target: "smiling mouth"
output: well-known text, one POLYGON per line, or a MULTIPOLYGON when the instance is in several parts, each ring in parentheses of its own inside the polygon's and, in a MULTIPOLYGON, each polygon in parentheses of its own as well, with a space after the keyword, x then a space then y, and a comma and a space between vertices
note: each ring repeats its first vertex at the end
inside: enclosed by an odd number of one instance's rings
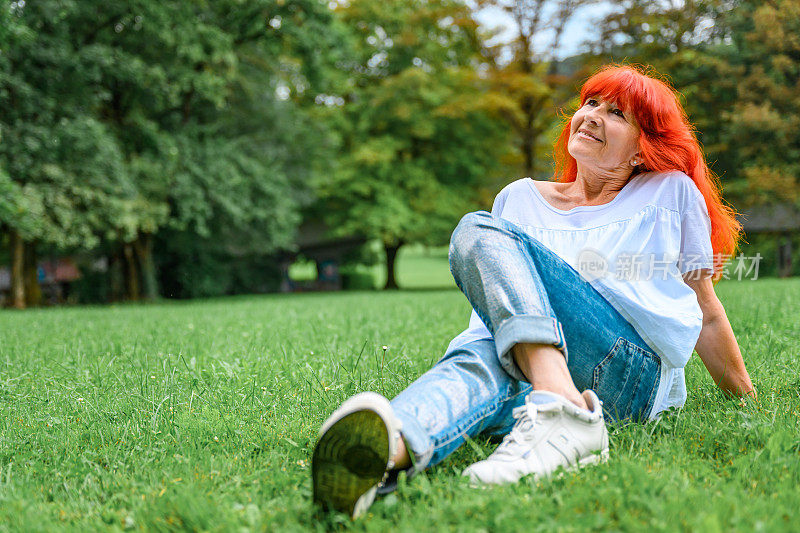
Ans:
POLYGON ((598 142, 602 142, 602 140, 598 138, 584 130, 580 130, 576 133, 578 133, 578 135, 582 135, 589 139, 594 140, 598 142))

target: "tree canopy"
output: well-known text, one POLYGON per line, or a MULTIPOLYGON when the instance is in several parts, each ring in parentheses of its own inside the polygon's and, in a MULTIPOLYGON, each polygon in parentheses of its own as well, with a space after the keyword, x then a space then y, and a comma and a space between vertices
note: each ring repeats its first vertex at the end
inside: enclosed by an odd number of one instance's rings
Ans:
POLYGON ((581 82, 598 65, 612 61, 646 63, 668 77, 681 94, 714 171, 721 177, 726 198, 739 208, 778 202, 799 203, 800 156, 796 132, 800 116, 798 20, 800 0, 702 0, 687 2, 624 0, 598 23, 599 35, 587 43, 586 52, 565 59, 560 51, 570 21, 594 0, 546 2, 535 0, 424 1, 219 0, 124 0, 22 0, 0 4, 0 188, 0 238, 11 265, 11 300, 17 307, 38 303, 38 258, 72 253, 109 268, 90 282, 105 286, 104 299, 207 296, 276 286, 277 253, 294 251, 302 222, 324 222, 333 235, 380 240, 387 257, 387 287, 395 287, 393 260, 403 243, 443 244, 464 212, 487 207, 500 186, 519 177, 551 175, 550 143, 581 82), (496 9, 509 16, 512 38, 499 42, 476 22, 476 9, 496 9))
POLYGON ((342 151, 333 172, 319 185, 326 221, 341 234, 356 233, 381 240, 387 252, 387 288, 396 287, 392 262, 398 248, 406 242, 443 243, 460 216, 475 206, 480 187, 492 181, 508 148, 506 128, 496 118, 486 97, 486 84, 474 71, 480 49, 477 27, 466 5, 450 0, 435 0, 421 5, 397 0, 377 4, 368 0, 356 0, 335 11, 343 24, 356 30, 351 42, 352 60, 344 66, 347 74, 342 91, 342 105, 330 109, 329 119, 335 121, 342 151))
MULTIPOLYGON (((172 254, 171 243, 181 231, 196 235, 198 245, 223 247, 231 254, 257 253, 263 255, 291 246, 299 219, 299 207, 311 199, 310 177, 324 167, 326 127, 314 124, 296 101, 282 98, 279 90, 285 82, 309 99, 325 88, 336 55, 338 32, 329 9, 321 2, 241 2, 68 1, 46 0, 34 3, 16 2, 3 7, 1 94, 11 104, 0 109, 0 183, 8 193, 0 202, 0 222, 11 235, 15 255, 44 245, 64 250, 105 248, 117 249, 127 278, 126 296, 138 298, 140 269, 147 297, 157 295, 152 248, 154 241, 162 253, 172 254), (153 241, 155 233, 167 238, 153 241)), ((23 291, 14 290, 18 307, 23 291)))

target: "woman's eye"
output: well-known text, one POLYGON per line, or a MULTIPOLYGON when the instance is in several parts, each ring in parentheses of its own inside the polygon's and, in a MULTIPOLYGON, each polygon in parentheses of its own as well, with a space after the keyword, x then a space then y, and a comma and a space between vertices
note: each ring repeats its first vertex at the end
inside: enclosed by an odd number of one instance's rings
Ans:
MULTIPOLYGON (((590 98, 585 101, 585 105, 588 105, 593 107, 599 105, 599 103, 596 99, 592 98, 590 98)), ((611 109, 610 112, 615 114, 622 118, 625 118, 624 114, 622 110, 617 108, 618 109, 611 109)))

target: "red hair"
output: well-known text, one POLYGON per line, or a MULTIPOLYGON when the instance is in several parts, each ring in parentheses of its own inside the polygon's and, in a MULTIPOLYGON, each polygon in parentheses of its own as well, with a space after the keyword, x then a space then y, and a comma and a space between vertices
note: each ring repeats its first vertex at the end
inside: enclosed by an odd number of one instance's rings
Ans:
MULTIPOLYGON (((658 78, 654 70, 634 65, 609 65, 602 68, 588 79, 581 88, 581 107, 589 96, 600 96, 613 101, 624 111, 634 116, 640 128, 639 147, 642 163, 635 168, 632 175, 648 171, 666 172, 672 170, 680 170, 691 178, 703 196, 710 216, 712 232, 711 241, 714 254, 714 282, 719 280, 726 260, 736 252, 741 236, 742 225, 736 220, 734 209, 722 201, 720 180, 708 167, 703 152, 695 135, 695 131, 678 99, 679 95, 667 81, 658 78)), ((555 180, 561 182, 574 182, 577 176, 577 162, 569 153, 567 147, 570 134, 572 116, 566 118, 563 129, 554 147, 555 169, 555 180)))

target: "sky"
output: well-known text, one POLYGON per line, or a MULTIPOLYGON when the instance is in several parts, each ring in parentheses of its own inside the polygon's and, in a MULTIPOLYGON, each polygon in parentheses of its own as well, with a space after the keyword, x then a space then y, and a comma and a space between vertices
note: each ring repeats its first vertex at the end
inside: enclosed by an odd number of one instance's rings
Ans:
MULTIPOLYGON (((596 27, 600 19, 613 10, 614 5, 610 2, 600 2, 600 3, 579 9, 567 24, 562 39, 562 44, 557 54, 559 60, 583 51, 582 42, 596 34, 596 27)), ((516 35, 513 20, 502 10, 498 8, 486 8, 477 12, 475 17, 482 26, 488 29, 503 26, 507 28, 491 42, 498 43, 513 39, 516 35)), ((544 32, 535 40, 538 50, 546 48, 552 40, 552 32, 544 32)))

